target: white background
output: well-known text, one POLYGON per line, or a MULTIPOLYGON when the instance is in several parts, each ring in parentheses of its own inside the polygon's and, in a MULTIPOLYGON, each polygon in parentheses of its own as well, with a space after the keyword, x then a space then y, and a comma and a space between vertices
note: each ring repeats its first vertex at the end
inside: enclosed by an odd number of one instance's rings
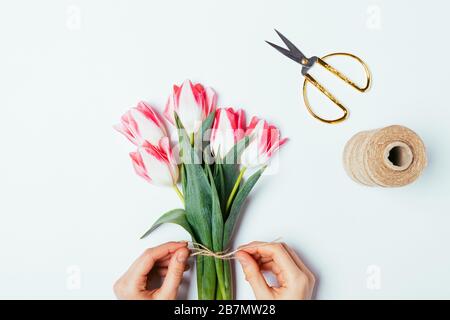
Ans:
MULTIPOLYGON (((254 240, 270 241, 280 236, 297 251, 318 277, 317 299, 450 298, 450 206, 449 202, 450 120, 448 83, 450 46, 447 39, 450 5, 445 1, 383 1, 379 0, 317 1, 81 1, 15 1, 0 2, 0 147, 0 298, 114 298, 112 287, 114 281, 145 248, 171 240, 188 239, 188 234, 175 225, 163 226, 148 239, 139 242, 138 238, 163 212, 181 205, 172 190, 151 186, 134 174, 128 154, 134 147, 111 128, 127 108, 144 99, 162 110, 172 85, 188 78, 213 87, 219 93, 219 105, 246 108, 248 115, 257 114, 278 125, 290 140, 280 153, 279 165, 274 174, 263 177, 253 192, 242 219, 234 242, 235 246, 254 240), (425 141, 430 164, 417 183, 398 189, 367 188, 357 185, 346 176, 341 164, 341 154, 346 141, 358 131, 390 125, 403 124, 415 130, 425 141), (308 55, 322 55, 337 51, 351 52, 365 58, 374 76, 373 88, 367 95, 348 90, 338 81, 333 89, 350 108, 351 118, 343 124, 331 126, 316 121, 308 115, 301 99, 299 66, 270 48, 263 40, 278 42, 274 27, 283 32, 308 55), (73 285, 79 274, 80 286, 73 285), (374 287, 373 276, 379 280, 374 287)), ((254 298, 237 265, 237 299, 254 298)), ((184 289, 190 298, 196 298, 194 275, 188 273, 184 289)))

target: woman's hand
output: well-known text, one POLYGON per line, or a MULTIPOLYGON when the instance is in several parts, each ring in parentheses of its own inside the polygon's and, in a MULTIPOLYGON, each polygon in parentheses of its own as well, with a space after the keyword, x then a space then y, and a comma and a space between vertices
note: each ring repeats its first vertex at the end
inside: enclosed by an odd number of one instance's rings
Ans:
POLYGON ((314 276, 308 268, 304 264, 293 250, 283 243, 278 243, 252 242, 244 246, 236 253, 236 257, 241 264, 247 280, 250 284, 254 292, 256 299, 267 300, 283 300, 306 299, 311 299, 315 282, 314 276), (280 287, 269 287, 261 271, 269 271, 275 274, 280 287), (252 248, 243 248, 248 246, 252 248))
POLYGON ((114 284, 114 292, 119 299, 136 299, 143 300, 166 299, 175 299, 183 276, 184 271, 188 269, 187 260, 189 255, 189 251, 187 247, 187 242, 169 242, 156 247, 147 249, 130 267, 126 273, 114 284), (151 290, 148 289, 148 284, 151 278, 156 276, 165 277, 161 287, 151 290))

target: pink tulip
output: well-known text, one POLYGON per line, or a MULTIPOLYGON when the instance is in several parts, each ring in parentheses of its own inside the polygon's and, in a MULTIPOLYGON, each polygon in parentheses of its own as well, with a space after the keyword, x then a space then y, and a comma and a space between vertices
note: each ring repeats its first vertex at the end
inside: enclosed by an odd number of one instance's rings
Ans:
POLYGON ((287 141, 288 138, 280 139, 280 131, 274 126, 269 124, 264 120, 253 117, 247 130, 246 135, 252 135, 253 138, 248 147, 244 151, 241 156, 241 162, 244 167, 255 167, 261 165, 265 165, 276 151, 287 141))
POLYGON ((215 109, 217 100, 217 94, 210 88, 205 88, 200 84, 193 84, 190 80, 186 80, 180 87, 173 85, 173 93, 170 95, 165 108, 164 115, 172 124, 175 124, 174 116, 174 112, 176 112, 189 135, 198 131, 201 126, 202 121, 215 109))
POLYGON ((157 113, 147 103, 140 101, 136 107, 132 108, 121 117, 121 123, 114 126, 115 129, 123 134, 134 144, 139 147, 145 145, 147 142, 153 145, 157 145, 161 139, 167 135, 164 125, 157 113))
POLYGON ((168 138, 164 137, 159 142, 158 146, 148 145, 143 147, 139 147, 137 151, 130 154, 134 168, 137 174, 149 182, 156 185, 170 186, 174 186, 178 179, 178 167, 175 161, 170 147, 168 138))
POLYGON ((213 154, 217 157, 223 158, 231 149, 235 144, 245 136, 245 129, 246 123, 245 114, 242 109, 236 111, 232 108, 217 108, 211 134, 211 139, 210 144, 213 154))

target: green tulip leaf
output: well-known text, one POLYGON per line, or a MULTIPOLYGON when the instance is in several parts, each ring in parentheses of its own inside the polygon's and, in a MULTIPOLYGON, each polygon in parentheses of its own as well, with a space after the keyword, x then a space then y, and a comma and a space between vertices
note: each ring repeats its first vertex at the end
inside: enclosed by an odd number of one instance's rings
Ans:
MULTIPOLYGON (((211 250, 212 246, 211 218, 212 202, 212 194, 210 185, 201 163, 199 156, 192 146, 190 139, 177 114, 175 112, 175 119, 178 130, 179 137, 181 158, 185 172, 184 194, 185 202, 186 218, 194 233, 197 241, 211 250)), ((214 299, 216 290, 216 283, 217 279, 214 258, 210 257, 197 257, 197 282, 199 290, 199 299, 214 299)))
POLYGON ((184 170, 185 204, 185 208, 188 222, 193 228, 198 240, 204 245, 211 249, 212 245, 211 238, 211 211, 212 205, 211 196, 211 187, 197 154, 191 145, 187 134, 177 114, 175 112, 175 118, 178 129, 180 145, 184 170))
POLYGON ((248 179, 241 187, 237 193, 231 206, 229 215, 225 223, 224 232, 224 238, 223 247, 226 248, 228 247, 235 225, 240 213, 243 204, 248 196, 250 192, 261 176, 265 168, 264 166, 250 177, 248 179))
MULTIPOLYGON (((213 172, 215 186, 216 186, 217 191, 220 200, 222 213, 224 213, 226 209, 226 203, 228 195, 227 194, 227 186, 225 183, 223 169, 223 165, 219 163, 215 163, 213 169, 214 167, 214 174, 213 172)), ((228 193, 230 192, 229 190, 228 193)))
POLYGON ((195 238, 192 230, 188 222, 186 217, 186 213, 184 209, 175 209, 170 211, 169 211, 161 216, 152 226, 151 228, 142 235, 140 239, 142 239, 148 236, 149 235, 156 229, 161 225, 167 223, 171 223, 176 224, 182 227, 191 235, 195 242, 195 238))
POLYGON ((230 150, 225 156, 222 160, 222 163, 228 164, 232 164, 237 165, 239 161, 239 159, 242 153, 249 144, 253 139, 254 135, 250 135, 252 136, 246 136, 237 142, 230 150))
MULTIPOLYGON (((223 249, 223 219, 220 201, 217 191, 212 173, 209 166, 205 166, 206 170, 207 170, 211 185, 212 195, 212 234, 213 252, 221 252, 223 249)), ((217 277, 218 281, 218 287, 223 297, 226 293, 226 290, 224 273, 223 260, 215 258, 214 260, 215 264, 217 277)))
POLYGON ((208 141, 209 140, 209 136, 205 136, 205 133, 210 133, 209 129, 210 130, 213 124, 215 117, 215 111, 216 110, 212 111, 202 123, 200 130, 197 133, 195 137, 195 141, 198 141, 196 140, 200 139, 199 141, 203 143, 204 141, 208 141))

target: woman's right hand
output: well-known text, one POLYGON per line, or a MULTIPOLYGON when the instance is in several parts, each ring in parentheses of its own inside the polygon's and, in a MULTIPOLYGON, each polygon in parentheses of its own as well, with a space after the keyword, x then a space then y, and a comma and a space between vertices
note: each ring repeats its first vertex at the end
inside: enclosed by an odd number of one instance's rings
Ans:
POLYGON ((313 292, 315 283, 315 279, 312 273, 304 264, 293 250, 283 243, 252 242, 244 246, 236 253, 236 257, 240 263, 244 272, 246 279, 250 284, 257 300, 296 300, 311 299, 313 292), (272 287, 268 285, 261 271, 270 271, 276 276, 279 286, 277 287, 272 287))

